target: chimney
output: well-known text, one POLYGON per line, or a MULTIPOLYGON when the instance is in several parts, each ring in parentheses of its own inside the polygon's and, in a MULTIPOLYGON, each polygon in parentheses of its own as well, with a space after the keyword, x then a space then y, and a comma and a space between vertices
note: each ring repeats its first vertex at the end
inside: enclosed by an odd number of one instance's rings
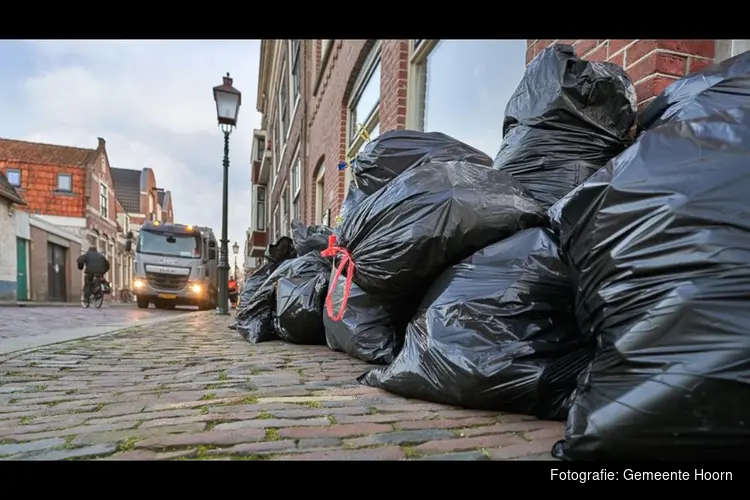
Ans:
POLYGON ((100 149, 104 149, 106 142, 104 138, 99 137, 98 140, 98 148, 100 149))

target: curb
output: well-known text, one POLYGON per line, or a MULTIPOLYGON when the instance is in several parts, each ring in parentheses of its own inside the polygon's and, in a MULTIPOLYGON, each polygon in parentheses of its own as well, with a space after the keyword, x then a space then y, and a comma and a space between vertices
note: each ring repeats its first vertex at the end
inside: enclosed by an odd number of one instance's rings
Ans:
MULTIPOLYGON (((45 302, 23 301, 0 301, 0 308, 11 308, 15 307, 22 308, 53 307, 61 308, 76 307, 81 308, 81 302, 45 302)), ((127 307, 134 306, 135 303, 127 303, 115 302, 104 305, 108 307, 127 307)))
POLYGON ((179 320, 188 316, 192 317, 204 314, 217 314, 213 311, 187 311, 177 316, 157 318, 132 325, 121 327, 117 327, 113 330, 74 338, 57 342, 52 342, 32 347, 0 353, 0 363, 2 363, 31 352, 51 346, 59 345, 80 340, 97 338, 120 333, 127 330, 139 329, 145 327, 164 322, 179 320))

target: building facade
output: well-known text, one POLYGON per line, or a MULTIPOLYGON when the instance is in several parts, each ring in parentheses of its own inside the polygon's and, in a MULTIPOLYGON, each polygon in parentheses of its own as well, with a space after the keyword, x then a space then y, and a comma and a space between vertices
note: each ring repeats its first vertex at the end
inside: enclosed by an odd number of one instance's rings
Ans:
POLYGON ((23 207, 25 203, 12 184, 1 171, 0 173, 0 300, 16 300, 19 295, 19 290, 23 292, 26 277, 19 267, 17 259, 17 252, 23 241, 17 238, 16 221, 16 207, 23 207))
MULTIPOLYGON (((55 243, 45 244, 42 251, 51 269, 62 269, 63 263, 76 258, 90 246, 94 246, 109 259, 113 268, 117 268, 122 258, 127 259, 128 255, 117 253, 117 240, 121 229, 117 223, 115 191, 104 139, 99 138, 96 148, 89 149, 5 139, 0 139, 0 169, 27 204, 24 209, 38 220, 44 221, 77 237, 77 245, 66 245, 55 243)), ((68 276, 61 276, 56 280, 48 279, 48 288, 44 295, 57 300, 70 300, 72 290, 79 286, 63 285, 68 276)), ((122 286, 116 280, 115 273, 111 272, 106 277, 116 289, 122 286)), ((30 262, 34 257, 30 248, 28 253, 30 262)), ((29 246, 35 246, 32 234, 29 246)))
POLYGON ((714 63, 750 49, 750 40, 590 40, 438 40, 414 39, 410 40, 262 40, 257 109, 262 115, 261 129, 253 131, 251 220, 245 247, 246 267, 257 266, 268 244, 289 233, 289 223, 296 215, 307 224, 334 224, 349 185, 350 169, 339 170, 338 164, 354 157, 369 140, 388 130, 405 129, 443 132, 474 146, 494 157, 501 144, 505 105, 521 79, 527 64, 544 48, 555 43, 573 44, 579 56, 589 60, 614 62, 626 69, 635 85, 639 106, 644 106, 676 79, 714 63))

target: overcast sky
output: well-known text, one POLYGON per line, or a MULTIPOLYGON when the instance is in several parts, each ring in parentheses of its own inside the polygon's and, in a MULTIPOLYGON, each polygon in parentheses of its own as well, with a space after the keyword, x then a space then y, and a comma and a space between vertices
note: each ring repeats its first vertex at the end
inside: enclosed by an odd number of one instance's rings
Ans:
POLYGON ((105 138, 111 167, 138 169, 148 166, 154 169, 157 185, 172 192, 175 222, 211 226, 220 238, 223 137, 217 125, 212 87, 221 84, 223 75, 230 71, 235 86, 244 95, 238 126, 230 138, 229 217, 230 246, 236 240, 242 249, 250 211, 250 160, 253 128, 260 126, 260 114, 255 111, 260 41, 0 41, 0 59, 2 70, 0 81, 0 137, 96 149, 97 137, 105 138))

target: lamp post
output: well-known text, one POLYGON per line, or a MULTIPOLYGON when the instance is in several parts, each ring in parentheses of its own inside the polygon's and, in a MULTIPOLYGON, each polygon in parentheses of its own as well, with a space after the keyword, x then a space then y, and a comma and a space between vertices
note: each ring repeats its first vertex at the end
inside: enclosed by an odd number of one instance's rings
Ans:
POLYGON ((237 242, 235 242, 233 246, 234 260, 234 274, 235 280, 239 280, 238 273, 238 266, 237 261, 238 263, 239 246, 237 242))
POLYGON ((229 136, 237 123, 238 114, 241 103, 241 93, 232 86, 233 81, 228 72, 223 79, 223 84, 213 88, 214 99, 216 103, 218 122, 224 135, 223 180, 222 211, 222 224, 221 243, 218 267, 219 291, 219 314, 228 316, 228 279, 229 275, 228 252, 228 182, 229 156, 229 136))

